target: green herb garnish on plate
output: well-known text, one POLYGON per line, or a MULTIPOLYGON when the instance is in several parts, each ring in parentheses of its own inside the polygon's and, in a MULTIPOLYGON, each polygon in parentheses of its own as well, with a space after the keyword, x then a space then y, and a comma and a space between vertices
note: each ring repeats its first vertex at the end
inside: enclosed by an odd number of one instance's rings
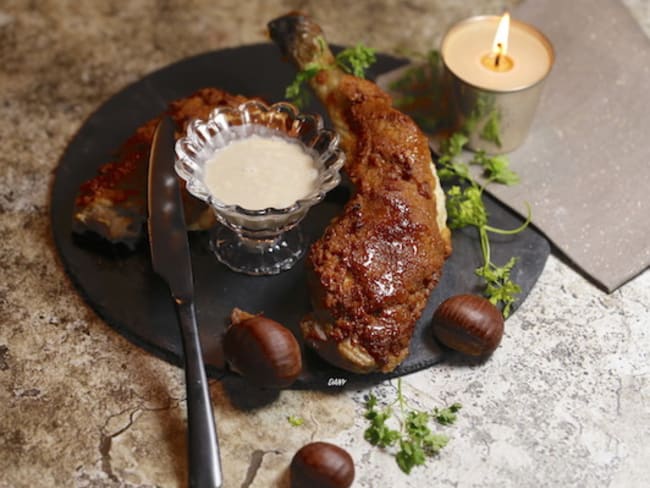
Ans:
MULTIPOLYGON (((361 44, 355 46, 346 48, 338 53, 335 57, 336 66, 345 72, 361 78, 363 78, 367 69, 376 62, 376 51, 372 48, 367 47, 361 44)), ((320 71, 324 69, 331 69, 331 67, 322 65, 318 63, 310 63, 302 70, 297 73, 293 81, 285 90, 285 98, 289 100, 301 109, 309 102, 309 94, 306 88, 307 83, 320 71)), ((319 38, 320 44, 324 43, 324 39, 319 38)))
POLYGON ((520 177, 509 168, 509 161, 503 156, 489 156, 483 151, 476 152, 468 164, 460 160, 460 155, 468 140, 464 133, 455 133, 441 145, 441 155, 438 160, 438 174, 442 182, 449 184, 447 191, 448 226, 453 230, 469 226, 477 228, 483 260, 483 265, 477 268, 474 272, 485 281, 484 295, 494 304, 503 306, 502 312, 505 318, 510 315, 512 306, 521 290, 520 286, 514 282, 510 276, 518 258, 512 257, 504 265, 496 265, 491 258, 489 233, 509 235, 518 233, 524 230, 530 222, 530 208, 525 222, 517 228, 508 230, 494 227, 488 224, 488 215, 482 195, 485 189, 490 183, 499 183, 509 185, 517 183, 520 177), (481 184, 471 174, 469 165, 476 165, 482 168, 485 182, 481 184))

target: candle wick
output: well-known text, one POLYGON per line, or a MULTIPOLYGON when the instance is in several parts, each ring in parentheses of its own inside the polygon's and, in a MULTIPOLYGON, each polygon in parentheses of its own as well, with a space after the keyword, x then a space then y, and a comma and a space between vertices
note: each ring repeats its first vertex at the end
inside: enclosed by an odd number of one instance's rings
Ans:
POLYGON ((502 48, 502 44, 500 43, 497 44, 498 50, 498 51, 496 55, 494 65, 495 63, 495 67, 499 67, 500 62, 501 58, 502 48))

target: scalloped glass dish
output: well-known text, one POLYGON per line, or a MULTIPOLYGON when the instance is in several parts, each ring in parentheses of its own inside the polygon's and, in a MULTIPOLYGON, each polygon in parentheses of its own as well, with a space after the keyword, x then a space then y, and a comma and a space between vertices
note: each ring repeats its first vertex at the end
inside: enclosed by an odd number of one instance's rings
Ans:
POLYGON ((272 275, 291 268, 305 253, 306 245, 301 233, 299 223, 313 206, 322 201, 326 193, 338 185, 340 181, 340 170, 344 162, 344 155, 339 146, 339 137, 334 131, 324 128, 322 118, 316 114, 303 114, 292 104, 284 102, 269 105, 256 101, 249 101, 236 108, 216 108, 205 121, 195 120, 188 125, 186 134, 176 142, 176 172, 186 183, 186 188, 191 194, 210 205, 220 224, 213 231, 211 237, 211 247, 219 261, 235 271, 253 275, 272 275), (314 159, 318 172, 317 183, 311 192, 288 207, 280 208, 270 207, 258 210, 247 209, 235 204, 227 204, 217 198, 205 183, 206 164, 214 157, 215 153, 232 142, 248 138, 254 135, 265 137, 280 137, 300 144, 314 159))

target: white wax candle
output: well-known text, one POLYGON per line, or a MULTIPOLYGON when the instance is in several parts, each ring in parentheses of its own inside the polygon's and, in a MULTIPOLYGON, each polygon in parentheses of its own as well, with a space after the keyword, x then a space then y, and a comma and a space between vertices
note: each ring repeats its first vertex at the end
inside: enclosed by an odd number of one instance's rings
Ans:
POLYGON ((458 77, 469 84, 482 89, 500 92, 514 91, 526 88, 542 80, 550 70, 554 56, 552 47, 546 37, 530 25, 512 19, 510 26, 507 55, 512 62, 512 67, 504 72, 491 69, 482 62, 483 58, 490 55, 494 38, 500 18, 496 16, 471 17, 451 28, 443 40, 441 51, 443 60, 448 69, 458 77))

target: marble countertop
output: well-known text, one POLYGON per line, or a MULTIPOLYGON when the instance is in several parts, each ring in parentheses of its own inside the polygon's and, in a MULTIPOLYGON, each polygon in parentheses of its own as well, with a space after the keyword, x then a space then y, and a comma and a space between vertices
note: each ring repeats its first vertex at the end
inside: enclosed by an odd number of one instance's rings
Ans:
MULTIPOLYGON (((53 244, 49 219, 49 192, 59 157, 84 120, 103 102, 120 89, 156 69, 196 53, 265 40, 266 21, 298 7, 312 13, 322 25, 330 41, 342 44, 365 43, 385 52, 423 51, 437 46, 442 32, 453 22, 474 13, 498 13, 514 1, 382 0, 353 2, 302 0, 259 1, 151 0, 100 2, 61 0, 27 2, 10 0, 0 3, 0 256, 0 488, 65 486, 116 487, 186 486, 183 371, 144 352, 111 329, 88 307, 66 275, 53 244)), ((211 381, 211 395, 218 423, 226 487, 287 487, 287 467, 295 451, 311 440, 326 440, 346 448, 355 460, 357 487, 469 487, 646 486, 650 475, 650 332, 650 272, 646 272, 610 295, 597 289, 559 257, 552 254, 535 288, 518 312, 507 321, 504 341, 486 363, 448 362, 403 378, 404 395, 418 408, 429 409, 458 401, 464 406, 455 425, 440 429, 452 439, 440 454, 407 476, 400 471, 391 455, 364 442, 363 396, 372 390, 381 398, 395 398, 395 380, 364 390, 322 392, 284 391, 272 397, 259 392, 236 393, 229 379, 211 381), (305 423, 295 428, 286 421, 289 414, 301 417, 305 423)), ((646 0, 624 1, 646 32, 650 35, 650 3, 646 0)))

